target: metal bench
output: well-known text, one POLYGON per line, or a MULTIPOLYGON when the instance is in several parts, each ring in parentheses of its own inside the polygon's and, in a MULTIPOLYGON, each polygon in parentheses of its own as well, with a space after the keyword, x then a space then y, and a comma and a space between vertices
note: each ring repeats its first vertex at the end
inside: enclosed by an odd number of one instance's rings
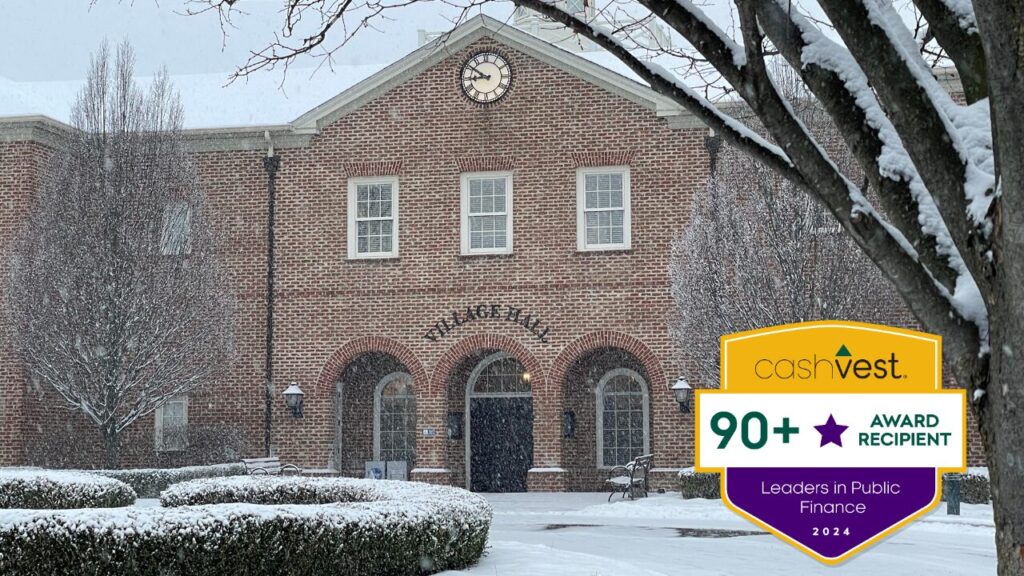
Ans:
POLYGON ((620 492, 623 498, 628 494, 631 499, 635 499, 638 495, 648 497, 649 485, 648 480, 653 461, 653 454, 639 456, 626 465, 622 465, 612 468, 606 481, 611 490, 608 499, 609 503, 613 495, 620 492))
POLYGON ((282 475, 287 472, 297 474, 301 474, 303 469, 291 464, 281 464, 279 457, 270 457, 266 458, 241 459, 249 475, 282 475))

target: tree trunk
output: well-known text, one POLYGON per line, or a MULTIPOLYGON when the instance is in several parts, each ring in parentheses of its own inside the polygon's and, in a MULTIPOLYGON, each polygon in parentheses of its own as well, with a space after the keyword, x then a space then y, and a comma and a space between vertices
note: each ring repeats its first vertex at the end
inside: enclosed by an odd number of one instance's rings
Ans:
POLYGON ((1019 333, 1012 344, 1000 339, 999 351, 993 354, 988 391, 984 397, 979 422, 985 446, 991 486, 996 537, 998 572, 1000 576, 1024 576, 1024 493, 1024 427, 1020 426, 1024 404, 1024 391, 1021 386, 1020 375, 1024 373, 1024 359, 1017 354, 1008 354, 1002 350, 1024 351, 1019 333))
POLYGON ((109 428, 104 430, 105 458, 106 458, 105 469, 117 469, 119 466, 119 435, 115 429, 109 428))

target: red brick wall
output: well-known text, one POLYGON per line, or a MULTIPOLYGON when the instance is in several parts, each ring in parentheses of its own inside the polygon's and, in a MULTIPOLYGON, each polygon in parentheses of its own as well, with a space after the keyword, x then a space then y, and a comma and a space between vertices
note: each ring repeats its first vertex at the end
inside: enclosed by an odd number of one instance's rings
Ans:
MULTIPOLYGON (((0 143, 0 254, 5 254, 21 228, 28 212, 34 190, 38 188, 40 170, 50 156, 47 148, 38 144, 26 142, 0 143)), ((31 423, 26 417, 25 409, 27 390, 25 375, 9 340, 9 329, 6 322, 0 322, 0 466, 21 463, 24 459, 23 446, 26 435, 32 433, 31 423)), ((7 277, 0 278, 0 298, 4 298, 7 277)))

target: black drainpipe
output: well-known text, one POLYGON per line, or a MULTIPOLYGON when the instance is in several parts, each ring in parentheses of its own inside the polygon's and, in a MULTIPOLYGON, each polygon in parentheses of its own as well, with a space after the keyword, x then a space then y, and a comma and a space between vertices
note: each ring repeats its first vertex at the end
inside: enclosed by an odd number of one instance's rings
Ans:
POLYGON ((716 135, 715 131, 710 127, 708 133, 704 138, 704 145, 709 154, 709 168, 710 176, 714 176, 716 171, 718 155, 722 145, 722 140, 721 136, 716 135))
POLYGON ((265 431, 264 443, 265 453, 267 457, 271 456, 272 428, 273 376, 273 361, 274 269, 275 241, 274 233, 275 217, 275 188, 276 174, 280 164, 280 158, 274 154, 274 150, 267 131, 265 138, 268 144, 267 156, 263 160, 263 165, 267 175, 267 259, 266 282, 266 346, 265 369, 265 431))

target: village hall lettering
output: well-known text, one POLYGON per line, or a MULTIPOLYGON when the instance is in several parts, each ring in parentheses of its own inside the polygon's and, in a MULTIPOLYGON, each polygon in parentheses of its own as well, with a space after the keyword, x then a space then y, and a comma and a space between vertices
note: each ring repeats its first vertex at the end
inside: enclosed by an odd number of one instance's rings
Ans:
POLYGON ((497 319, 515 323, 523 327, 544 343, 548 343, 547 336, 549 332, 549 326, 541 326, 541 320, 528 313, 524 313, 522 309, 511 305, 487 304, 467 305, 464 310, 455 310, 435 324, 423 335, 425 339, 435 342, 447 335, 457 327, 472 321, 487 319, 497 319))

